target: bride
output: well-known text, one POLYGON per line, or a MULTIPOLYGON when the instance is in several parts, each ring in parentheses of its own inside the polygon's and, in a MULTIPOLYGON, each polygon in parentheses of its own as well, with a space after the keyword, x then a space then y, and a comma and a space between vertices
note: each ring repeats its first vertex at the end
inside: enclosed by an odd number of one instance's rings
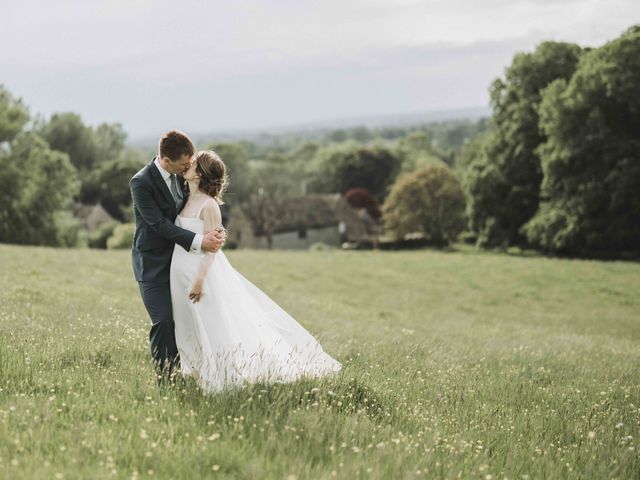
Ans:
MULTIPOLYGON (((222 250, 215 253, 188 252, 177 245, 173 253, 170 274, 170 284, 176 342, 179 353, 182 375, 195 377, 204 391, 211 392, 255 382, 291 382, 303 376, 315 377, 339 371, 342 365, 326 353, 314 337, 264 293, 231 266, 222 250)), ((220 208, 224 191, 228 183, 225 165, 214 151, 199 151, 184 176, 191 193, 186 204, 174 222, 179 226, 200 234, 212 231, 222 224, 220 208)))

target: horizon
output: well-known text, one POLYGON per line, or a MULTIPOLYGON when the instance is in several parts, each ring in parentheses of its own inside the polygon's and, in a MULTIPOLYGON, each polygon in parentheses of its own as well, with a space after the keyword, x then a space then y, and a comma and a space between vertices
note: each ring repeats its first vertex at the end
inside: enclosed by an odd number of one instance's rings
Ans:
MULTIPOLYGON (((358 128, 362 126, 369 129, 392 127, 405 127, 450 121, 474 121, 489 117, 492 110, 488 107, 476 106, 467 108, 451 109, 444 109, 409 112, 388 113, 358 117, 347 117, 320 119, 314 119, 296 124, 285 124, 260 127, 250 127, 225 130, 199 131, 185 132, 192 138, 213 137, 217 136, 241 139, 261 135, 275 135, 290 134, 358 128)), ((157 142, 157 137, 161 136, 164 132, 128 138, 127 143, 139 146, 150 140, 157 142)))

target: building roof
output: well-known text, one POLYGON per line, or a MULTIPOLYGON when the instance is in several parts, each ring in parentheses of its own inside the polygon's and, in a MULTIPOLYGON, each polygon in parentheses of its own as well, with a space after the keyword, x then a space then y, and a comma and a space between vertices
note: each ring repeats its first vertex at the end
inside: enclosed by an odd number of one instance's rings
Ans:
MULTIPOLYGON (((354 240, 377 234, 377 223, 368 214, 365 209, 353 209, 339 193, 333 194, 310 194, 284 199, 272 233, 278 233, 335 226, 344 223, 347 237, 354 240)), ((254 227, 254 230, 258 236, 264 233, 254 227)))

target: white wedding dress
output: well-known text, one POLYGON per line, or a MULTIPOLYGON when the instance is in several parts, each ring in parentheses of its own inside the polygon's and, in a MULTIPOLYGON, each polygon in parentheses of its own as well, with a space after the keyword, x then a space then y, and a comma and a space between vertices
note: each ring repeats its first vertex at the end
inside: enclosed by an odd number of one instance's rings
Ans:
MULTIPOLYGON (((216 392, 248 382, 291 382, 303 376, 316 377, 339 371, 343 365, 325 353, 316 339, 295 320, 263 292, 232 267, 222 250, 217 252, 204 280, 201 298, 195 305, 187 297, 204 253, 188 252, 176 244, 173 254, 170 275, 170 284, 176 342, 180 357, 181 371, 184 376, 194 376, 205 392, 216 392)), ((205 228, 202 219, 177 216, 175 224, 182 228, 202 234, 205 228)))

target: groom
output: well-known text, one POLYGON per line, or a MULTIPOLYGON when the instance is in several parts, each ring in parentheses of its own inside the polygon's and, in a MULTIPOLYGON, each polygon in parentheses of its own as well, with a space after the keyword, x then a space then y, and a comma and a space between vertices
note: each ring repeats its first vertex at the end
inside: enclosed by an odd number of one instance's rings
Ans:
POLYGON ((180 228, 173 223, 189 196, 182 175, 189 167, 195 148, 190 139, 181 131, 169 131, 159 141, 158 156, 133 176, 130 183, 136 227, 132 247, 132 260, 134 273, 145 306, 151 319, 150 346, 159 384, 173 378, 173 370, 179 368, 179 357, 175 337, 170 288, 170 267, 175 243, 188 251, 198 252, 202 251, 215 252, 223 245, 227 234, 221 226, 213 233, 202 235, 180 228))

